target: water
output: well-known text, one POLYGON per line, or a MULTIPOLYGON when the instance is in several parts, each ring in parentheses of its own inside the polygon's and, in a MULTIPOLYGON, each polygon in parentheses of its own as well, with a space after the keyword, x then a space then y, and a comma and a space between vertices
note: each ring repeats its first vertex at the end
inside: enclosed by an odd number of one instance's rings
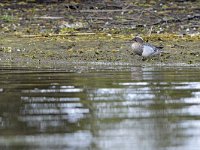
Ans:
POLYGON ((199 67, 166 67, 168 66, 143 67, 125 66, 115 67, 105 66, 97 71, 94 68, 83 71, 83 68, 78 71, 50 70, 38 70, 23 68, 1 67, 0 76, 0 149, 33 150, 53 149, 62 150, 122 150, 175 150, 197 150, 200 146, 200 71, 199 67))

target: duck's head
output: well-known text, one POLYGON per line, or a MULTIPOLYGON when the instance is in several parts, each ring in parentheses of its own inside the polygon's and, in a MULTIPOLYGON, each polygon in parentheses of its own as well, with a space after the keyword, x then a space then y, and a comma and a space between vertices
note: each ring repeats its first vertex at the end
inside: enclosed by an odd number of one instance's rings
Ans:
POLYGON ((144 41, 141 37, 137 36, 135 37, 130 41, 136 42, 142 44, 144 41))
POLYGON ((136 36, 130 41, 132 42, 131 47, 135 54, 140 55, 141 56, 143 52, 143 44, 144 42, 142 38, 138 36, 136 36))

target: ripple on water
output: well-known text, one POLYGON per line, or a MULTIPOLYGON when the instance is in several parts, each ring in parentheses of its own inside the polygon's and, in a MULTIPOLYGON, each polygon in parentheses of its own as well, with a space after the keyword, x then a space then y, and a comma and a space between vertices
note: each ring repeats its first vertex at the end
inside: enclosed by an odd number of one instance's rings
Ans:
POLYGON ((130 65, 126 65, 124 70, 122 63, 118 69, 111 65, 111 64, 94 64, 100 66, 98 71, 81 66, 81 73, 76 64, 76 69, 71 72, 51 70, 44 71, 20 69, 10 69, 8 67, 1 70, 0 83, 0 149, 5 147, 13 149, 17 147, 43 149, 96 149, 100 150, 109 149, 109 150, 118 149, 128 150, 133 149, 140 150, 147 149, 151 150, 158 149, 165 149, 170 150, 177 149, 186 150, 200 148, 199 122, 200 118, 200 75, 199 77, 200 69, 196 67, 177 67, 161 66, 149 67, 151 66, 135 67, 130 65))

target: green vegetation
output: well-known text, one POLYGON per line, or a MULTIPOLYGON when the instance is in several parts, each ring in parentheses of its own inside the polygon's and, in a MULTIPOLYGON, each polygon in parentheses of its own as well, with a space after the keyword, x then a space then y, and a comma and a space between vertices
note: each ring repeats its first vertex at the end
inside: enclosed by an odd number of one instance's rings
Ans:
POLYGON ((7 14, 5 15, 0 15, 0 20, 5 21, 3 22, 11 23, 17 20, 16 19, 13 15, 9 15, 7 14))

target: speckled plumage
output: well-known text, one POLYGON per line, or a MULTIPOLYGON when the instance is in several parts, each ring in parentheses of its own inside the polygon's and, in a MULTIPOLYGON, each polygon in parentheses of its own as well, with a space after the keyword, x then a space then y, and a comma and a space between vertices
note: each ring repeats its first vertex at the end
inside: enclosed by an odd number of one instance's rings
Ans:
POLYGON ((148 43, 145 43, 141 37, 135 37, 133 40, 133 42, 131 46, 132 50, 133 48, 134 53, 141 56, 146 57, 154 56, 159 54, 163 51, 162 50, 148 43))

